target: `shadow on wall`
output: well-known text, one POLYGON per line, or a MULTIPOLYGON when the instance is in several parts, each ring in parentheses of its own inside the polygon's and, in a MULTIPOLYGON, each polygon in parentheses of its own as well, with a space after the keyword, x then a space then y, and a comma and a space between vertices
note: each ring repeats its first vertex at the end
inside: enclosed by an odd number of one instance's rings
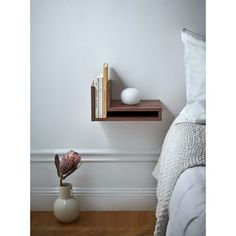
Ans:
POLYGON ((112 89, 112 99, 120 99, 120 95, 122 91, 123 90, 129 86, 124 82, 115 69, 111 67, 109 71, 110 75, 110 80, 112 80, 112 88, 116 88, 114 89, 112 89))
POLYGON ((161 148, 165 135, 174 119, 174 116, 167 110, 163 108, 163 121, 131 121, 121 122, 117 121, 107 122, 101 122, 101 126, 106 137, 108 145, 109 145, 109 149, 125 149, 130 150, 128 149, 137 150, 151 150, 155 151, 160 152, 161 148))

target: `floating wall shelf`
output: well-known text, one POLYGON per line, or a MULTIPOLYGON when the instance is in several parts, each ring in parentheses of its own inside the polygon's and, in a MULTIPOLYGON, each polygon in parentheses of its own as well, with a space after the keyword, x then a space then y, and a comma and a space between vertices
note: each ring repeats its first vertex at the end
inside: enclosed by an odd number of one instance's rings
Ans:
POLYGON ((141 100, 138 104, 134 105, 127 105, 123 104, 120 100, 112 100, 112 82, 113 81, 109 80, 107 86, 107 118, 96 118, 95 115, 95 87, 91 85, 91 120, 94 121, 161 121, 162 119, 162 105, 160 100, 141 100))

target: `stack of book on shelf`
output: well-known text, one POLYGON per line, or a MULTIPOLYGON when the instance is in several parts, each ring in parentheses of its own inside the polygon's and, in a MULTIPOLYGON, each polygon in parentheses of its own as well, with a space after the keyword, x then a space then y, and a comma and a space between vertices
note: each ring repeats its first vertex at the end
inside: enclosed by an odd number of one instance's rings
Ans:
POLYGON ((105 63, 103 65, 103 71, 101 75, 96 76, 96 77, 93 82, 93 86, 95 87, 95 117, 98 118, 106 118, 107 116, 107 92, 108 74, 108 65, 109 64, 105 63))

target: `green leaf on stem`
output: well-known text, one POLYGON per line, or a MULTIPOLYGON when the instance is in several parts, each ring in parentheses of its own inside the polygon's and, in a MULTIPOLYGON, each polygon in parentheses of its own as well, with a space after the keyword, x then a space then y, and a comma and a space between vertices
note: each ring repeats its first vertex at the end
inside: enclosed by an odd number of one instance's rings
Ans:
POLYGON ((56 153, 55 158, 55 165, 57 170, 57 174, 59 178, 60 177, 60 173, 59 168, 60 162, 59 157, 56 153))

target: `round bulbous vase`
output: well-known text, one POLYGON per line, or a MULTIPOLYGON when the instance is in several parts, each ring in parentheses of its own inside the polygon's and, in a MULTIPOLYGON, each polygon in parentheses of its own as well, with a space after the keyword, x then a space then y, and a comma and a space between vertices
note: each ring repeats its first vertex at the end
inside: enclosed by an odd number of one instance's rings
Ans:
POLYGON ((64 183, 63 186, 60 186, 59 189, 60 194, 58 198, 55 200, 53 209, 54 215, 57 219, 58 220, 63 223, 69 223, 74 221, 78 216, 80 212, 79 208, 78 199, 74 198, 73 196, 72 189, 72 185, 69 183, 64 183))

